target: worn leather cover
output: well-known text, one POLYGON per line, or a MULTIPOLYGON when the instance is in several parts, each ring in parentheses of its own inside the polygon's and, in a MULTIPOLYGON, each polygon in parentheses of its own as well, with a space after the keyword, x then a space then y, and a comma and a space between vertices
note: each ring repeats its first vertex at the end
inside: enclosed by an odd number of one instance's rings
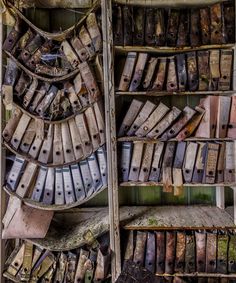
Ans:
POLYGON ((158 8, 155 12, 155 30, 154 34, 155 38, 155 42, 157 46, 161 46, 165 45, 166 39, 166 32, 165 17, 165 13, 164 9, 162 9, 158 8))
POLYGON ((198 148, 198 144, 194 142, 189 142, 187 146, 185 154, 185 158, 183 168, 183 175, 185 183, 191 183, 194 169, 196 159, 198 148))
POLYGON ((153 86, 152 89, 158 91, 162 91, 164 87, 165 78, 166 76, 167 58, 163 58, 163 57, 158 59, 158 64, 156 76, 154 80, 153 86))
POLYGON ((139 175, 139 181, 143 182, 147 182, 148 180, 151 169, 152 157, 153 157, 154 145, 153 143, 146 143, 144 149, 143 158, 139 175))
POLYGON ((146 53, 139 53, 137 61, 132 79, 130 84, 129 91, 137 91, 141 83, 141 79, 142 79, 146 63, 148 58, 148 54, 146 53))
MULTIPOLYGON (((40 61, 43 54, 49 54, 51 49, 53 46, 52 41, 48 40, 44 43, 44 44, 40 46, 38 50, 32 55, 26 63, 26 64, 31 70, 35 70, 36 66, 40 61)), ((62 74, 64 75, 65 74, 69 71, 66 71, 67 72, 62 74)), ((46 72, 45 74, 47 74, 46 72)), ((50 76, 50 73, 49 74, 50 76)))
POLYGON ((224 90, 229 90, 231 89, 232 77, 232 71, 233 55, 232 50, 229 50, 225 49, 227 50, 221 50, 220 53, 220 73, 221 75, 219 79, 219 84, 218 89, 221 90, 226 91, 224 90))
POLYGON ((179 10, 171 9, 169 9, 168 14, 168 20, 167 27, 166 38, 167 46, 175 46, 177 41, 177 37, 179 22, 179 10))
POLYGON ((210 50, 210 75, 209 90, 214 90, 212 91, 218 90, 218 85, 220 77, 220 50, 210 50))
POLYGON ((217 113, 216 109, 218 109, 219 97, 215 96, 208 96, 205 98, 200 100, 200 105, 204 110, 205 108, 205 113, 197 130, 195 134, 196 137, 212 138, 215 137, 216 126, 217 120, 217 113))
POLYGON ((204 172, 205 164, 207 156, 207 143, 200 142, 199 141, 198 146, 199 144, 198 149, 195 166, 194 169, 192 181, 194 183, 202 183, 203 176, 204 172))
POLYGON ((137 231, 135 247, 133 259, 134 263, 135 263, 142 266, 144 265, 145 253, 145 248, 146 244, 147 234, 146 232, 137 231))
POLYGON ((185 242, 185 233, 183 232, 177 232, 176 249, 175 266, 175 272, 183 273, 184 272, 185 260, 186 243, 185 242))
POLYGON ((151 169, 150 173, 149 178, 150 181, 154 181, 156 182, 160 181, 161 175, 162 158, 164 153, 164 142, 159 142, 157 143, 156 143, 153 156, 152 162, 151 169))
POLYGON ((184 140, 186 138, 191 136, 195 131, 198 127, 201 122, 202 119, 205 113, 205 110, 202 108, 197 106, 195 107, 196 113, 189 122, 186 126, 186 127, 182 129, 176 137, 177 140, 180 141, 184 140))
POLYGON ((147 7, 146 10, 146 14, 145 31, 145 44, 151 46, 155 45, 155 19, 156 9, 147 7))
POLYGON ((216 135, 215 133, 216 138, 225 138, 227 134, 227 131, 229 119, 231 102, 231 97, 225 96, 219 96, 219 100, 217 112, 217 120, 216 131, 216 135))
POLYGON ((196 258, 197 268, 197 272, 205 272, 206 262, 206 233, 204 232, 195 232, 196 244, 196 258))
POLYGON ((121 150, 120 165, 120 177, 123 182, 127 182, 129 178, 130 162, 131 162, 132 154, 132 143, 130 142, 124 142, 123 141, 121 150))
POLYGON ((225 40, 226 43, 231 43, 235 42, 235 7, 233 3, 231 2, 224 2, 223 5, 223 16, 224 14, 223 21, 223 33, 225 40))
POLYGON ((20 60, 22 60, 25 64, 30 58, 43 43, 41 36, 38 34, 36 34, 34 38, 30 41, 22 51, 20 55, 20 60))
POLYGON ((188 87, 190 91, 196 91, 198 88, 198 82, 199 84, 198 75, 197 63, 196 56, 196 52, 189 52, 187 53, 186 54, 187 58, 187 62, 188 78, 188 87))
POLYGON ((179 119, 174 123, 168 131, 163 134, 161 138, 164 140, 167 140, 175 137, 188 123, 192 118, 196 112, 196 111, 191 108, 192 107, 186 106, 183 110, 181 114, 179 119))
POLYGON ((172 172, 172 168, 174 160, 174 156, 176 144, 176 142, 168 142, 166 146, 166 147, 163 159, 162 175, 163 187, 163 191, 166 192, 172 192, 172 172))
POLYGON ((187 86, 187 74, 186 63, 185 54, 183 53, 181 54, 177 54, 176 57, 177 67, 178 83, 178 87, 179 91, 185 91, 185 90, 187 86))
POLYGON ((123 8, 123 12, 124 36, 124 45, 132 45, 133 43, 133 33, 132 35, 133 29, 133 11, 132 7, 125 5, 121 8, 123 8))
POLYGON ((210 77, 209 57, 209 51, 203 50, 205 51, 198 51, 197 55, 198 57, 198 63, 199 81, 199 88, 197 88, 201 91, 208 90, 210 77))
POLYGON ((133 45, 137 45, 139 46, 143 45, 144 41, 144 37, 145 25, 144 27, 145 21, 145 8, 141 7, 133 7, 133 18, 134 24, 133 41, 133 45))
POLYGON ((225 148, 226 144, 223 142, 219 142, 220 147, 219 150, 217 166, 216 181, 216 183, 223 183, 224 181, 224 176, 225 160, 225 148))
POLYGON ((144 77, 144 79, 142 83, 142 87, 145 89, 149 89, 151 86, 153 79, 154 73, 155 73, 158 61, 158 58, 152 57, 151 57, 148 62, 147 65, 146 69, 146 73, 144 77))
POLYGON ((203 45, 207 45, 210 44, 211 39, 210 26, 210 11, 208 7, 205 7, 200 9, 200 18, 201 36, 201 40, 203 45))
POLYGON ((17 19, 17 21, 15 25, 10 32, 4 42, 2 47, 4 51, 5 50, 11 52, 15 45, 19 39, 21 35, 20 27, 20 23, 17 19))
POLYGON ((211 184, 215 183, 216 177, 217 163, 219 151, 219 144, 212 143, 208 142, 207 145, 207 155, 204 173, 203 179, 203 183, 207 183, 211 184))
POLYGON ((235 139, 236 137, 236 96, 232 96, 231 99, 231 105, 229 121, 227 135, 227 137, 235 139))
POLYGON ((31 82, 31 78, 26 74, 27 73, 21 72, 21 74, 16 84, 14 89, 15 89, 17 96, 19 96, 19 97, 23 95, 26 90, 28 86, 31 82))
POLYGON ((212 232, 208 232, 207 235, 206 252, 206 272, 209 273, 215 273, 216 271, 216 267, 217 249, 217 234, 212 232))
POLYGON ((200 35, 200 29, 199 31, 200 23, 200 16, 199 9, 191 9, 190 18, 190 42, 191 46, 199 46, 201 42, 200 35))
POLYGON ((186 244, 185 261, 185 272, 188 273, 192 273, 196 271, 195 253, 195 244, 194 235, 192 234, 187 234, 186 237, 186 244))
POLYGON ((222 11, 220 2, 210 6, 211 25, 211 44, 220 44, 224 43, 222 29, 222 11))
POLYGON ((113 32, 114 44, 117 45, 123 45, 124 41, 123 24, 123 20, 122 7, 118 5, 115 5, 113 8, 113 32))
POLYGON ((54 213, 51 211, 41 210, 29 207, 23 204, 17 208, 11 220, 6 227, 5 225, 2 234, 3 239, 22 238, 44 238, 47 232, 54 213))
POLYGON ((124 258, 124 267, 126 263, 126 262, 130 260, 133 260, 134 246, 134 232, 133 230, 129 230, 131 231, 127 231, 129 232, 125 251, 124 258))
POLYGON ((176 236, 175 232, 171 232, 167 231, 166 234, 166 250, 165 267, 165 273, 169 274, 173 274, 174 273, 175 261, 175 256, 176 240, 176 236))
POLYGON ((182 194, 183 190, 183 175, 182 170, 184 159, 186 148, 186 142, 178 142, 177 145, 173 167, 173 179, 174 191, 174 195, 178 195, 182 194))
POLYGON ((124 67, 120 81, 118 90, 121 91, 127 91, 129 87, 129 86, 132 76, 135 66, 136 62, 137 54, 136 52, 129 52, 127 55, 126 61, 124 67))
POLYGON ((227 183, 234 183, 235 181, 235 155, 234 142, 226 142, 225 145, 226 146, 225 151, 225 160, 224 177, 224 182, 227 183))
POLYGON ((147 235, 147 242, 146 251, 145 264, 145 268, 153 273, 155 272, 155 258, 156 254, 155 253, 156 249, 155 238, 155 234, 151 232, 148 232, 147 235))
POLYGON ((130 167, 129 178, 130 181, 138 181, 139 174, 141 165, 143 151, 144 143, 140 142, 135 142, 134 145, 133 150, 131 163, 130 167))
POLYGON ((217 273, 227 274, 227 264, 228 260, 227 256, 228 250, 229 240, 228 235, 224 234, 220 234, 218 235, 217 252, 217 273))
POLYGON ((188 9, 184 9, 180 11, 179 25, 178 29, 177 46, 181 47, 190 45, 189 44, 189 34, 190 18, 189 11, 188 9))
POLYGON ((156 239, 156 273, 161 274, 163 274, 165 271, 165 232, 157 231, 156 233, 155 231, 156 239))
POLYGON ((230 234, 229 239, 228 257, 228 272, 231 273, 236 273, 236 236, 234 232, 230 234))
POLYGON ((173 56, 174 57, 169 57, 168 62, 167 83, 166 81, 166 90, 169 92, 177 91, 178 89, 177 75, 177 71, 175 57, 173 56))

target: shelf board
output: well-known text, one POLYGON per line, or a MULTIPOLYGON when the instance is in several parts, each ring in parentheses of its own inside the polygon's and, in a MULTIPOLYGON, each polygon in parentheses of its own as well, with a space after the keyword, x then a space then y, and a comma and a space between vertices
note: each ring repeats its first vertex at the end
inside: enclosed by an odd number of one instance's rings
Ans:
POLYGON ((206 273, 200 272, 196 272, 192 273, 182 273, 166 274, 160 274, 156 273, 155 275, 158 277, 191 277, 212 278, 236 278, 236 274, 232 273, 232 274, 212 273, 210 273, 204 272, 206 273))
POLYGON ((225 229, 231 228, 235 229, 235 224, 234 224, 232 216, 225 211, 215 206, 203 206, 195 205, 193 206, 158 206, 160 207, 146 206, 147 207, 140 206, 126 207, 126 209, 130 214, 135 215, 132 220, 125 224, 122 228, 129 230, 152 230, 185 229, 189 230, 196 229, 225 229))
POLYGON ((137 52, 157 53, 177 53, 182 52, 195 51, 211 49, 221 49, 232 48, 236 45, 232 43, 228 44, 219 44, 205 45, 193 47, 189 46, 182 47, 178 47, 158 46, 115 46, 114 48, 117 53, 137 52))
POLYGON ((88 108, 93 106, 94 103, 92 103, 81 109, 75 113, 74 113, 69 116, 65 118, 63 118, 59 120, 50 120, 46 118, 46 119, 40 116, 30 112, 26 109, 24 108, 16 102, 13 102, 12 105, 17 108, 21 110, 23 113, 27 115, 33 119, 38 119, 43 120, 43 123, 48 124, 60 124, 68 121, 73 118, 79 114, 84 113, 88 108))
MULTIPOLYGON (((161 183, 150 181, 146 182, 142 182, 136 181, 138 182, 131 181, 127 181, 129 182, 122 182, 118 185, 121 187, 150 187, 163 186, 163 184, 161 183)), ((211 184, 199 183, 186 183, 182 185, 185 187, 236 187, 236 183, 215 183, 211 184)))
POLYGON ((82 200, 78 200, 74 202, 67 204, 58 205, 56 204, 50 204, 52 205, 45 204, 41 202, 38 202, 28 198, 23 198, 18 195, 14 192, 7 186, 3 186, 4 191, 10 196, 15 197, 19 199, 25 204, 30 207, 31 207, 42 210, 55 211, 61 211, 66 209, 70 209, 78 206, 84 204, 95 197, 106 189, 108 188, 104 186, 99 190, 93 193, 88 197, 87 197, 82 200))
POLYGON ((117 97, 122 96, 152 96, 156 97, 169 96, 185 96, 208 95, 216 95, 214 96, 220 95, 225 96, 232 95, 236 93, 236 91, 232 90, 226 91, 194 91, 176 92, 159 91, 155 91, 149 90, 151 91, 137 91, 133 92, 125 91, 116 91, 116 95, 117 97))
MULTIPOLYGON (((11 145, 5 141, 3 141, 2 144, 11 152, 15 155, 26 160, 28 162, 34 163, 35 164, 39 166, 43 166, 49 168, 62 168, 63 166, 67 166, 79 163, 80 161, 84 160, 90 156, 90 155, 98 150, 98 148, 93 149, 87 156, 83 156, 79 159, 69 162, 66 162, 62 164, 47 163, 43 163, 33 158, 29 155, 20 151, 14 149, 12 145, 11 145)), ((102 144, 98 146, 100 147, 104 145, 105 144, 102 144)))
MULTIPOLYGON (((165 142, 170 141, 179 141, 175 138, 173 138, 168 140, 154 139, 146 137, 128 136, 126 137, 119 137, 117 138, 117 142, 135 142, 152 143, 157 143, 161 141, 165 141, 165 142)), ((235 141, 234 139, 230 138, 205 138, 192 137, 182 140, 185 141, 235 141)))

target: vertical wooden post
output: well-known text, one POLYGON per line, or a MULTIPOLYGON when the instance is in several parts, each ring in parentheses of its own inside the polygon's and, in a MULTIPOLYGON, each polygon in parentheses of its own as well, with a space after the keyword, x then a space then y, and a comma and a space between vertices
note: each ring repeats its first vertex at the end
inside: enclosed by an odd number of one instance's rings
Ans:
POLYGON ((225 209, 225 188, 221 186, 217 186, 216 189, 216 205, 218 208, 225 209))
MULTIPOLYGON (((0 197, 0 209, 1 217, 0 230, 2 236, 2 221, 3 215, 5 212, 5 205, 6 203, 5 194, 2 188, 4 180, 4 172, 5 164, 4 155, 2 145, 2 135, 0 135, 0 141, 1 145, 0 154, 0 162, 1 166, 0 171, 0 180, 1 184, 0 197)), ((3 33, 3 15, 4 14, 0 13, 0 48, 1 52, 0 57, 0 88, 2 91, 2 80, 3 72, 2 74, 3 58, 2 53, 3 33)), ((0 281, 3 283, 5 282, 5 280, 3 276, 2 277, 5 261, 5 241, 1 239, 0 242, 0 254, 1 256, 0 261, 1 277, 0 275, 1 280, 0 281)), ((3 121, 3 116, 4 118, 3 111, 2 96, 2 92, 1 90, 0 105, 0 115, 1 119, 0 124, 0 133, 2 133, 3 121)))
POLYGON ((114 71, 113 41, 112 22, 112 0, 102 0, 102 20, 103 42, 103 59, 104 81, 105 112, 106 120, 106 138, 108 169, 108 193, 109 209, 110 231, 110 240, 111 248, 113 253, 112 258, 112 281, 114 283, 121 271, 120 246, 119 216, 118 182, 117 169, 117 155, 116 132, 115 107, 114 71))
POLYGON ((232 187, 233 191, 233 217, 234 223, 236 226, 236 187, 232 187))

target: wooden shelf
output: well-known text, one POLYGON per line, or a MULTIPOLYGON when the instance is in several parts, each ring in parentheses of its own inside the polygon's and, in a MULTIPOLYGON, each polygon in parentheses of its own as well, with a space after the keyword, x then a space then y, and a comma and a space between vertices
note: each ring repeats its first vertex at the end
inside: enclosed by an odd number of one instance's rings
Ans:
POLYGON ((95 192, 91 195, 82 200, 79 200, 69 204, 58 205, 56 204, 47 205, 41 202, 37 202, 31 199, 27 198, 23 198, 18 195, 14 192, 7 186, 5 186, 7 185, 3 186, 4 191, 10 196, 16 197, 30 207, 32 207, 38 209, 44 210, 61 211, 67 209, 73 208, 83 204, 87 202, 92 199, 106 189, 108 187, 103 187, 99 190, 95 192))
POLYGON ((133 92, 125 91, 127 92, 121 91, 116 91, 116 95, 117 97, 122 96, 152 96, 156 97, 171 96, 188 96, 205 95, 203 96, 209 95, 213 95, 217 96, 219 95, 226 96, 236 94, 236 91, 232 90, 228 90, 230 91, 194 91, 176 92, 158 91, 139 91, 133 92))
POLYGON ((232 273, 232 274, 212 273, 195 272, 193 273, 182 273, 166 274, 154 274, 158 277, 192 277, 210 278, 236 278, 236 274, 232 273))
POLYGON ((219 44, 205 45, 193 47, 189 46, 183 47, 179 47, 159 46, 115 46, 114 48, 117 53, 137 52, 156 53, 176 53, 192 51, 197 51, 209 49, 224 49, 231 48, 235 47, 235 44, 231 43, 229 44, 219 44))
MULTIPOLYGON (((142 182, 136 181, 138 182, 129 181, 127 182, 123 182, 119 184, 119 186, 124 187, 150 187, 163 186, 163 184, 161 183, 150 181, 146 182, 142 182)), ((198 183, 192 183, 186 184, 186 183, 182 185, 185 187, 236 187, 236 183, 216 183, 212 184, 198 183)))
POLYGON ((197 205, 195 206, 162 206, 158 207, 146 206, 121 207, 121 210, 125 209, 134 216, 133 219, 124 225, 123 228, 129 230, 152 230, 183 229, 187 230, 200 229, 227 229, 231 228, 235 229, 235 224, 234 224, 232 216, 224 210, 214 206, 201 206, 197 205))
MULTIPOLYGON (((84 245, 86 242, 84 239, 84 235, 89 229, 95 238, 109 231, 110 226, 109 211, 109 207, 91 207, 89 208, 77 208, 56 212, 55 213, 48 232, 44 239, 30 239, 31 242, 39 247, 53 251, 65 251, 74 249, 84 245)), ((120 220, 121 225, 125 225, 130 222, 133 218, 138 216, 142 213, 144 213, 149 209, 146 207, 136 207, 136 209, 132 209, 129 207, 120 207, 120 220)))
POLYGON ((43 118, 40 116, 36 114, 30 112, 18 104, 19 103, 14 102, 13 101, 12 105, 17 108, 20 109, 23 113, 27 115, 33 119, 37 119, 44 120, 42 121, 46 124, 58 124, 66 122, 75 117, 75 116, 84 112, 90 107, 91 107, 95 104, 94 103, 87 105, 89 106, 84 107, 80 110, 78 112, 74 113, 69 116, 65 118, 63 118, 59 120, 51 120, 43 118))
POLYGON ((39 162, 39 161, 24 153, 18 152, 18 150, 16 150, 10 145, 6 142, 4 140, 3 144, 7 149, 15 155, 26 160, 27 162, 31 162, 39 166, 43 166, 49 168, 62 168, 63 166, 67 166, 79 163, 80 161, 84 160, 89 157, 92 153, 96 152, 98 149, 99 148, 103 146, 105 144, 102 144, 97 148, 93 149, 87 156, 83 156, 82 158, 75 160, 71 162, 66 162, 62 164, 46 163, 39 162))
MULTIPOLYGON (((132 136, 129 136, 125 137, 121 137, 117 138, 117 142, 135 142, 152 143, 157 143, 161 141, 166 141, 164 142, 171 141, 178 141, 178 140, 174 138, 167 140, 156 139, 152 139, 147 137, 140 137, 132 136)), ((185 141, 235 141, 234 139, 230 138, 205 138, 192 137, 182 140, 185 141)))

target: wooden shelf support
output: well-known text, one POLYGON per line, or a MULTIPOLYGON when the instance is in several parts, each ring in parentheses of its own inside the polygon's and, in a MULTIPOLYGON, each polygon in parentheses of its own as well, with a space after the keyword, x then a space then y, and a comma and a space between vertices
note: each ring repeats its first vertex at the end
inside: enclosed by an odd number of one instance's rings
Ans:
POLYGON ((112 25, 112 0, 101 0, 102 14, 103 47, 103 59, 104 81, 105 112, 106 128, 107 161, 108 167, 108 194, 109 212, 110 234, 110 246, 113 253, 112 256, 112 282, 115 282, 121 271, 120 239, 119 220, 119 206, 118 187, 117 164, 117 155, 116 132, 115 103, 114 74, 113 40, 112 25))
POLYGON ((216 188, 216 206, 221 209, 225 209, 225 191, 224 187, 218 186, 216 188))

